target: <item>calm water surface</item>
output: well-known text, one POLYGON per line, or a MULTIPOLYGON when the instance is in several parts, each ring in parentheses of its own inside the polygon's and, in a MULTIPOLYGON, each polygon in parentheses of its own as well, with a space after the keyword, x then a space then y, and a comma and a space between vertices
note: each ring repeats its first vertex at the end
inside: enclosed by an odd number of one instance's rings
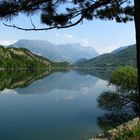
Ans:
POLYGON ((19 79, 21 78, 7 79, 1 79, 0 85, 1 89, 0 94, 0 140, 86 140, 94 136, 102 131, 97 122, 97 118, 104 114, 104 110, 99 109, 97 106, 97 98, 103 91, 108 89, 107 81, 101 79, 92 75, 80 73, 73 71, 67 72, 56 72, 46 76, 42 77, 42 79, 37 78, 35 81, 33 79, 29 79, 29 75, 25 80, 25 76, 22 76, 21 81, 19 79), (9 82, 10 83, 6 88, 5 83, 9 82), (13 83, 15 79, 18 80, 14 83, 13 83), (26 86, 22 86, 23 83, 26 86), (20 85, 19 87, 16 85, 20 85))

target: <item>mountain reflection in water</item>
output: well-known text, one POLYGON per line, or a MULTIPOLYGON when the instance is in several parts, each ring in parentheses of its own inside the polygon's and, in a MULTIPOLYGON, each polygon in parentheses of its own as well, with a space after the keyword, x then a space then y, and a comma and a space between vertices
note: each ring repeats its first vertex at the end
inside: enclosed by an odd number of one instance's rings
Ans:
MULTIPOLYGON (((52 71, 44 69, 39 69, 41 70, 31 70, 7 71, 0 71, 0 91, 4 90, 5 89, 9 89, 22 88, 22 91, 18 93, 32 94, 39 93, 39 89, 42 88, 41 94, 43 92, 43 89, 47 88, 47 91, 44 91, 46 93, 52 90, 57 89, 65 89, 67 90, 72 89, 79 90, 82 86, 92 84, 90 85, 94 85, 97 81, 96 77, 93 82, 88 82, 89 78, 86 78, 86 75, 93 75, 94 77, 94 74, 98 77, 98 75, 101 76, 101 73, 97 73, 97 74, 91 72, 93 70, 80 70, 82 69, 77 70, 69 75, 67 72, 70 70, 60 70, 62 69, 52 71), (81 80, 81 78, 84 78, 84 80, 81 80), (45 85, 42 83, 46 83, 45 85), (34 83, 35 81, 35 85, 34 83)), ((102 79, 106 79, 108 73, 103 73, 102 75, 102 79)))
POLYGON ((0 113, 1 111, 0 120, 0 139, 5 140, 13 139, 16 140, 47 140, 45 139, 52 140, 86 140, 107 129, 111 128, 136 116, 137 116, 135 102, 135 96, 131 96, 126 93, 116 93, 113 86, 108 86, 108 83, 105 79, 110 76, 102 72, 95 73, 95 71, 81 71, 66 70, 58 71, 40 70, 38 71, 0 71, 0 113))

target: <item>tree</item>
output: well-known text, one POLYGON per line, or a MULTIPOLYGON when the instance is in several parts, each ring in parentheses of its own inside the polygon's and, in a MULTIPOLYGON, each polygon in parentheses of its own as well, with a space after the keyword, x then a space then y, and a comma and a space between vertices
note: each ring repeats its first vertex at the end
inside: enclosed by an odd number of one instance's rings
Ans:
POLYGON ((41 22, 48 26, 45 28, 36 28, 31 19, 31 23, 33 26, 33 28, 25 28, 19 27, 15 25, 9 25, 5 24, 5 25, 19 29, 27 31, 32 31, 32 30, 36 31, 43 30, 57 29, 64 28, 68 28, 76 25, 82 22, 83 22, 84 19, 89 20, 97 19, 106 20, 114 20, 118 22, 123 22, 132 21, 134 18, 134 6, 132 0, 1 0, 0 3, 0 15, 1 19, 11 20, 20 13, 24 13, 28 16, 30 16, 30 17, 36 13, 39 13, 40 15, 41 22), (62 8, 65 10, 60 10, 60 8, 62 8))
MULTIPOLYGON (((0 0, 0 18, 2 19, 11 20, 20 13, 24 13, 28 16, 30 17, 36 13, 40 14, 40 18, 42 23, 46 25, 46 28, 36 28, 36 27, 32 21, 32 19, 30 18, 33 28, 25 28, 19 27, 15 25, 10 25, 4 24, 7 26, 27 31, 40 31, 45 30, 56 29, 67 28, 75 26, 80 23, 83 22, 84 19, 89 20, 99 19, 104 20, 114 20, 117 22, 123 22, 132 21, 134 18, 136 30, 137 57, 137 61, 138 75, 140 75, 140 19, 139 21, 140 17, 139 11, 140 7, 140 0, 0 0), (64 10, 59 10, 62 8, 64 10)), ((140 76, 138 76, 138 77, 139 91, 140 89, 140 76)))
POLYGON ((121 88, 121 90, 132 91, 137 91, 137 80, 138 78, 137 73, 137 69, 131 66, 127 66, 123 67, 120 67, 116 69, 112 72, 111 77, 109 81, 110 84, 116 85, 118 89, 121 88))
POLYGON ((138 116, 139 114, 139 103, 137 99, 137 71, 135 68, 128 66, 124 67, 117 68, 114 72, 113 72, 109 81, 109 84, 114 85, 116 86, 115 90, 109 90, 105 91, 102 93, 100 95, 97 99, 97 104, 99 108, 105 110, 106 112, 105 114, 99 117, 98 118, 98 125, 104 130, 113 128, 134 118, 138 116))

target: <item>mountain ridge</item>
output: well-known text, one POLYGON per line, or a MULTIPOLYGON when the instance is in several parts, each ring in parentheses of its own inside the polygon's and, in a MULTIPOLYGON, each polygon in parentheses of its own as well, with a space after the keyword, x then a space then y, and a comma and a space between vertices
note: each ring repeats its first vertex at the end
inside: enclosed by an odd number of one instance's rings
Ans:
POLYGON ((131 45, 121 50, 114 53, 115 52, 103 54, 94 58, 88 60, 80 63, 76 64, 76 66, 81 67, 115 67, 127 65, 136 66, 136 45, 131 45))
POLYGON ((95 57, 99 55, 95 49, 91 47, 84 47, 82 46, 78 43, 69 43, 56 45, 48 41, 42 40, 30 40, 22 39, 24 40, 20 40, 15 43, 11 45, 10 46, 17 48, 26 48, 33 52, 34 53, 40 55, 49 59, 52 61, 58 62, 67 61, 72 63, 75 62, 81 58, 84 58, 82 57, 89 59, 95 57))
POLYGON ((62 68, 63 69, 69 68, 72 66, 67 62, 53 62, 46 58, 45 58, 42 56, 37 55, 28 50, 29 49, 23 48, 17 48, 9 47, 7 48, 3 46, 0 46, 0 70, 3 69, 40 69, 44 68, 51 69, 51 70, 55 68, 56 69, 62 68))
POLYGON ((8 68, 12 69, 19 68, 17 69, 22 68, 40 68, 49 67, 49 66, 52 62, 46 58, 45 58, 41 56, 37 56, 39 55, 34 54, 28 50, 24 48, 12 48, 14 47, 5 48, 4 46, 0 46, 0 68, 8 68))
POLYGON ((132 46, 135 46, 135 44, 130 45, 121 47, 120 47, 112 51, 111 53, 116 53, 125 49, 132 46))

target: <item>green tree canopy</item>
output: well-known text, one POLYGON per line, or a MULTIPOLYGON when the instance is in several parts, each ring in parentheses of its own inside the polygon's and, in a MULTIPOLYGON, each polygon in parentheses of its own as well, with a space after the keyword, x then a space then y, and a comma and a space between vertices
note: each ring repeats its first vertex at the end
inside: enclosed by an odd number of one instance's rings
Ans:
POLYGON ((105 114, 98 117, 98 123, 99 127, 103 129, 103 130, 110 129, 128 121, 138 116, 139 114, 140 109, 138 97, 139 97, 137 90, 137 80, 138 76, 137 75, 137 69, 129 66, 125 66, 127 67, 123 67, 117 68, 112 74, 109 83, 115 85, 117 88, 113 90, 109 90, 105 91, 102 93, 100 95, 97 99, 97 104, 99 108, 104 110, 106 111, 105 114))
POLYGON ((109 83, 120 87, 124 89, 131 90, 135 90, 136 92, 137 88, 137 82, 138 78, 137 69, 130 66, 124 66, 126 67, 122 67, 118 68, 113 72, 109 81, 109 83))

